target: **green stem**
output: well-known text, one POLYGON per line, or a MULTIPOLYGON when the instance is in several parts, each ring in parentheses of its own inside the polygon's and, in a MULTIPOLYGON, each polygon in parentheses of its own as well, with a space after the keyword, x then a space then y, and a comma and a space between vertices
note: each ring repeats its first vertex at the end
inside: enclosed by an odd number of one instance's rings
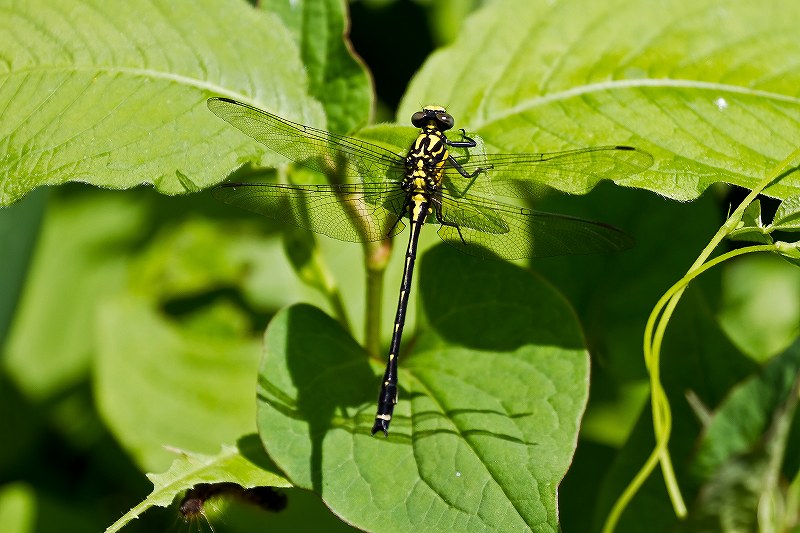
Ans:
POLYGON ((352 333, 352 329, 348 318, 346 309, 344 305, 342 297, 338 287, 335 282, 329 286, 326 292, 326 296, 337 319, 347 331, 352 333))
POLYGON ((645 331, 645 339, 653 339, 652 344, 644 343, 645 363, 650 376, 653 420, 655 430, 656 444, 645 463, 617 500, 611 510, 602 529, 603 533, 609 533, 613 531, 621 515, 636 493, 660 462, 670 497, 677 514, 682 517, 687 513, 674 472, 668 450, 668 444, 672 420, 668 400, 660 380, 660 349, 667 323, 683 292, 691 281, 706 271, 725 261, 744 254, 758 252, 775 252, 780 247, 776 244, 746 247, 728 252, 719 256, 691 271, 671 287, 660 299, 649 316, 645 331))
POLYGON ((687 511, 676 478, 667 447, 671 431, 671 409, 660 382, 660 350, 667 325, 689 281, 707 269, 733 256, 754 251, 775 251, 776 247, 772 245, 751 247, 735 251, 733 255, 725 254, 712 261, 705 263, 721 241, 737 227, 745 210, 765 188, 796 169, 796 162, 800 156, 800 147, 776 166, 746 197, 720 228, 689 269, 687 275, 678 283, 679 287, 668 296, 663 297, 650 315, 644 338, 644 359, 650 375, 654 429, 656 440, 656 450, 673 507, 678 517, 685 518, 687 511), (653 336, 653 326, 664 304, 660 302, 667 303, 653 336))
POLYGON ((677 516, 684 518, 687 512, 672 465, 668 447, 672 426, 671 411, 667 397, 660 380, 660 355, 666 328, 679 301, 689 283, 703 272, 725 261, 746 253, 761 252, 774 252, 778 248, 773 244, 746 247, 725 253, 693 269, 664 295, 651 314, 645 332, 645 339, 652 338, 652 345, 645 344, 644 351, 645 362, 650 374, 650 381, 652 393, 652 409, 656 443, 655 452, 659 459, 668 493, 677 516), (653 326, 659 313, 661 314, 653 335, 653 326))
POLYGON ((369 242, 365 244, 366 297, 365 316, 365 348, 371 356, 378 357, 380 353, 381 339, 381 334, 380 330, 382 313, 383 289, 384 274, 391 255, 393 239, 388 238, 378 242, 369 242))
POLYGON ((656 463, 660 463, 668 492, 677 516, 684 519, 687 512, 672 465, 668 449, 672 421, 669 403, 660 381, 660 351, 667 325, 688 283, 703 272, 724 261, 741 254, 762 251, 776 251, 780 246, 774 245, 751 246, 723 254, 706 263, 712 252, 726 236, 737 227, 746 208, 766 187, 796 169, 796 162, 800 157, 800 147, 774 168, 747 196, 716 233, 691 266, 686 275, 674 285, 662 296, 649 316, 644 336, 644 360, 650 376, 652 411, 656 444, 648 459, 614 504, 603 527, 604 533, 613 531, 621 515, 636 493, 655 468, 656 463))
POLYGON ((347 331, 352 333, 347 314, 339 288, 334 277, 328 268, 320 252, 316 238, 305 230, 292 228, 285 231, 283 242, 285 252, 297 275, 303 282, 317 290, 326 298, 336 318, 347 331))

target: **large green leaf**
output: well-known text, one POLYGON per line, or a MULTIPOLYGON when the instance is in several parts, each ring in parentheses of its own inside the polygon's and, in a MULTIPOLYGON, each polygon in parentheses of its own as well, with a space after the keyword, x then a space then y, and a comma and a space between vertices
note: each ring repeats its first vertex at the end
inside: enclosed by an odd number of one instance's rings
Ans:
POLYGON ((138 0, 118 4, 94 0, 68 0, 57 3, 40 0, 20 2, 1 1, 0 34, 2 38, 0 92, 0 206, 12 203, 37 186, 77 181, 115 188, 126 188, 149 182, 164 193, 185 193, 216 183, 246 159, 259 159, 264 151, 208 112, 204 101, 212 95, 223 95, 251 102, 301 122, 324 126, 321 108, 308 97, 306 76, 294 40, 277 17, 254 9, 242 1, 138 0))
MULTIPOLYGON (((654 154, 656 163, 651 171, 620 180, 620 184, 648 189, 675 199, 694 199, 715 182, 723 181, 752 188, 766 171, 800 145, 800 102, 798 98, 800 50, 794 22, 800 17, 800 4, 788 0, 759 4, 744 0, 732 0, 722 5, 715 0, 683 0, 657 3, 632 0, 588 1, 505 0, 490 3, 467 20, 457 42, 433 55, 411 83, 398 112, 398 120, 405 123, 421 102, 446 104, 460 127, 479 131, 491 152, 540 152, 593 145, 630 144, 654 154)), ((800 193, 800 177, 797 172, 766 191, 782 199, 800 193)))
POLYGON ((388 439, 370 436, 377 389, 384 361, 369 361, 361 348, 332 320, 310 306, 293 306, 276 315, 265 334, 265 353, 260 373, 258 421, 259 433, 269 454, 294 485, 319 492, 328 506, 349 523, 368 530, 448 530, 526 529, 555 532, 558 528, 556 490, 573 454, 580 417, 588 395, 588 359, 574 314, 564 300, 540 279, 506 263, 475 260, 441 246, 423 256, 419 276, 425 317, 423 332, 410 349, 401 354, 401 394, 388 439))

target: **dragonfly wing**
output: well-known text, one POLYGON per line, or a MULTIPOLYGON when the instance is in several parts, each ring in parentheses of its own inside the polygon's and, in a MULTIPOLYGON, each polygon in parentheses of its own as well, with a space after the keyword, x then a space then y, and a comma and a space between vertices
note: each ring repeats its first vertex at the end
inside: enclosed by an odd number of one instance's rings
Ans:
MULTIPOLYGON (((618 180, 644 171, 653 164, 653 157, 648 153, 632 147, 622 146, 602 146, 561 152, 530 154, 491 154, 465 155, 456 159, 466 172, 471 174, 480 168, 485 170, 468 190, 510 197, 522 197, 537 196, 551 188, 575 192, 588 191, 600 180, 618 180)), ((446 174, 449 181, 445 185, 449 192, 463 190, 470 182, 451 167, 446 174)))
POLYGON ((214 189, 213 196, 226 203, 258 213, 265 216, 341 240, 355 242, 377 241, 401 232, 405 224, 398 218, 402 217, 405 194, 395 183, 371 184, 292 185, 275 184, 226 183, 214 189))
POLYGON ((339 135, 293 122, 241 102, 226 98, 214 97, 207 101, 208 108, 216 115, 267 147, 289 159, 331 177, 357 176, 369 181, 398 180, 403 176, 404 162, 402 157, 380 146, 354 138, 339 135))
POLYGON ((508 259, 608 252, 626 249, 633 245, 633 239, 622 231, 610 225, 573 217, 536 211, 472 196, 465 199, 442 196, 442 225, 437 233, 444 241, 467 254, 480 257, 497 257, 508 259))

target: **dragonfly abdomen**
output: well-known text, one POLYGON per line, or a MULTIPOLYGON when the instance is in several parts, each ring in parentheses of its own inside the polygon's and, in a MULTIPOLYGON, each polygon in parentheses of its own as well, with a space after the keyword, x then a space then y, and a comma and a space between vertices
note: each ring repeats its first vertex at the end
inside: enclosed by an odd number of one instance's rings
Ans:
POLYGON ((397 310, 389 351, 388 361, 378 398, 378 407, 371 433, 374 434, 380 431, 387 435, 392 416, 398 397, 398 358, 411 286, 413 271, 417 254, 418 240, 427 215, 430 210, 430 201, 424 193, 414 193, 408 207, 411 219, 409 241, 405 257, 404 270, 401 284, 397 310))

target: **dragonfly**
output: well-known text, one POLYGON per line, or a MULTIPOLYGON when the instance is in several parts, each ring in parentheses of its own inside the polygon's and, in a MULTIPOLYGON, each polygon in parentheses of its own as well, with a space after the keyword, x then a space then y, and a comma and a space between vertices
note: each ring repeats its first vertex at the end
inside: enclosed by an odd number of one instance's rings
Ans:
POLYGON ((421 228, 430 217, 439 225, 438 235, 446 243, 472 256, 508 259, 617 251, 632 246, 632 238, 614 226, 565 215, 543 212, 495 200, 496 196, 522 198, 541 193, 546 185, 583 181, 591 178, 621 178, 645 171, 654 162, 650 153, 628 146, 603 146, 549 153, 523 154, 469 153, 479 144, 462 129, 460 139, 448 139, 446 132, 454 127, 454 119, 442 106, 426 106, 412 115, 411 122, 420 131, 404 155, 366 141, 299 124, 239 101, 215 96, 207 101, 208 108, 217 116, 280 155, 307 168, 329 176, 330 184, 224 183, 213 190, 214 196, 226 203, 344 241, 360 242, 377 241, 395 236, 409 224, 410 231, 388 359, 380 389, 372 433, 387 435, 398 396, 398 359, 421 228))

